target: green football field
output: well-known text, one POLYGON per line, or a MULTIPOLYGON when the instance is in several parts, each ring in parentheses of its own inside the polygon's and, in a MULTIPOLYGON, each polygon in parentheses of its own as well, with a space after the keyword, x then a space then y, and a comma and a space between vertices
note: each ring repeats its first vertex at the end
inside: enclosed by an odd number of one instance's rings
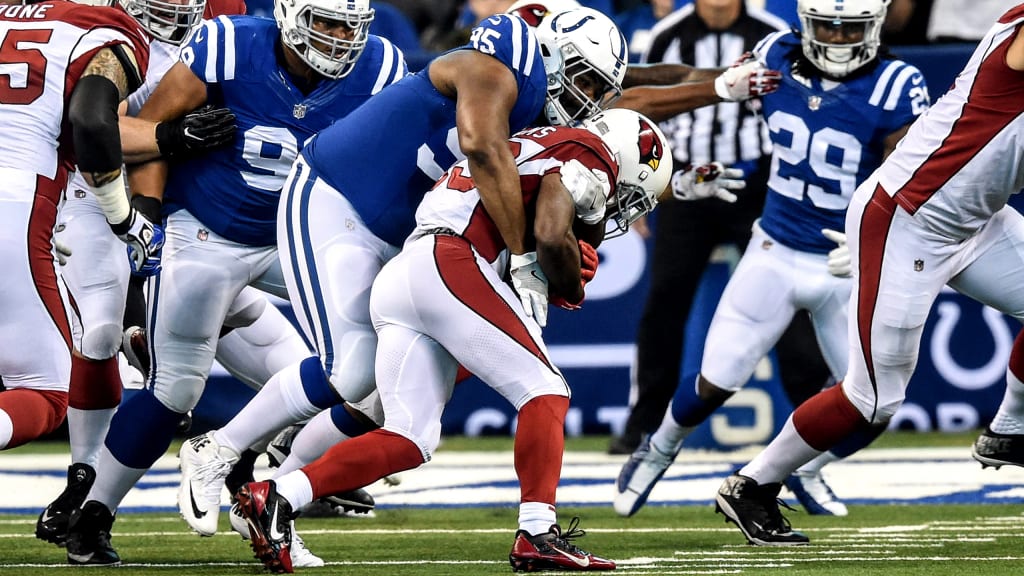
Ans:
MULTIPOLYGON (((933 505, 856 505, 847 518, 809 517, 801 511, 787 512, 792 522, 812 538, 811 546, 780 549, 748 547, 737 530, 707 505, 648 507, 632 519, 620 519, 607 507, 559 507, 559 517, 564 526, 576 514, 589 534, 578 542, 583 548, 619 562, 618 572, 625 574, 774 574, 978 576, 1024 574, 1024 504, 933 505)), ((328 562, 326 568, 298 569, 298 573, 333 575, 482 575, 510 573, 507 557, 516 523, 516 509, 511 505, 497 508, 388 508, 377 510, 375 518, 300 518, 297 525, 309 548, 328 562)), ((67 567, 62 550, 33 538, 34 515, 0 515, 0 573, 31 576, 85 570, 91 572, 115 570, 117 574, 263 574, 245 542, 228 529, 222 516, 222 532, 213 538, 198 538, 176 514, 122 514, 115 525, 113 541, 125 564, 117 569, 67 567)), ((879 442, 882 447, 904 446, 967 445, 974 436, 888 435, 879 442)), ((452 439, 445 444, 448 450, 508 450, 511 442, 505 439, 476 440, 452 439)), ((570 440, 569 450, 596 451, 606 446, 607 438, 570 440)), ((51 452, 60 448, 42 445, 37 450, 51 452)))

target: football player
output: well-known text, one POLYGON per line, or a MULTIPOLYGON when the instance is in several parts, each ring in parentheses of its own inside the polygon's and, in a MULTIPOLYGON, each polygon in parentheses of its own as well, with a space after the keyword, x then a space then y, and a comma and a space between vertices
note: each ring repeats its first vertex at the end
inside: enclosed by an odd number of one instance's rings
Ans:
MULTIPOLYGON (((564 124, 586 118, 618 94, 625 67, 625 42, 609 18, 593 10, 581 9, 564 13, 564 21, 542 44, 520 17, 493 15, 474 29, 469 43, 434 60, 426 69, 383 91, 357 113, 338 121, 310 142, 296 163, 280 209, 278 234, 291 300, 301 326, 320 354, 277 374, 231 422, 214 433, 183 446, 182 459, 195 459, 204 470, 213 469, 212 460, 233 461, 238 451, 260 437, 311 416, 343 400, 361 401, 374 389, 375 334, 369 318, 369 289, 375 275, 414 227, 414 212, 423 194, 454 160, 467 156, 495 224, 511 251, 517 278, 528 276, 538 264, 524 253, 525 220, 514 160, 506 142, 510 131, 538 122, 564 124), (308 188, 293 185, 313 173, 317 175, 308 188)), ((345 411, 339 426, 348 437, 361 434, 374 423, 345 411)), ((193 493, 219 495, 219 491, 202 489, 202 483, 222 481, 207 474, 183 478, 193 493)), ((525 302, 540 298, 525 287, 519 287, 525 302)), ((219 498, 200 507, 217 506, 219 498)))
POLYGON ((96 195, 108 226, 128 248, 137 267, 147 265, 157 242, 154 228, 128 204, 121 175, 122 156, 117 113, 118 104, 143 81, 149 55, 149 40, 136 23, 121 10, 110 8, 97 9, 60 2, 8 7, 0 15, 0 30, 11 46, 0 60, 24 72, 17 83, 8 78, 0 102, 0 122, 5 128, 5 137, 0 144, 0 166, 5 184, 2 193, 5 202, 0 253, 5 269, 2 291, 4 311, 0 325, 0 371, 5 389, 0 395, 0 449, 18 446, 55 429, 64 420, 72 360, 72 329, 77 321, 50 245, 61 195, 67 182, 69 169, 80 168, 87 188, 96 195))
MULTIPOLYGON (((929 100, 923 77, 915 67, 879 53, 879 34, 886 11, 885 0, 853 0, 839 4, 826 0, 799 0, 802 30, 773 33, 757 44, 754 56, 770 68, 785 71, 780 90, 763 98, 764 116, 774 146, 765 209, 755 224, 750 242, 724 291, 709 327, 699 372, 684 376, 658 430, 640 444, 620 472, 614 506, 619 515, 635 515, 679 452, 685 436, 748 382, 758 361, 771 349, 798 310, 808 310, 824 357, 837 382, 847 369, 847 305, 853 284, 843 228, 847 205, 857 184, 864 181, 894 147, 916 117, 926 110, 929 100)), ((783 530, 781 526, 765 527, 757 542, 806 543, 804 536, 783 530)), ((815 474, 838 455, 827 455, 804 472, 815 474)), ((863 446, 875 436, 867 435, 861 442, 863 446)))
MULTIPOLYGON (((917 120, 892 154, 856 189, 848 210, 846 225, 855 285, 850 300, 850 364, 841 384, 817 394, 795 410, 775 439, 748 464, 726 479, 715 496, 719 505, 749 541, 772 544, 796 538, 787 522, 780 526, 781 515, 772 494, 792 471, 859 429, 886 423, 898 410, 915 367, 922 334, 931 306, 945 285, 999 311, 1024 321, 1024 218, 1006 202, 1024 187, 1024 151, 1019 144, 1024 134, 1024 43, 1024 6, 1017 5, 1002 16, 987 33, 948 92, 917 120)), ((1024 364, 1024 339, 1018 335, 1010 354, 1006 396, 996 417, 974 446, 975 457, 993 464, 1024 464, 1020 451, 1024 421, 1024 364)))
MULTIPOLYGON (((274 20, 241 16, 216 18, 199 26, 139 113, 141 120, 164 121, 205 104, 229 107, 237 118, 238 134, 230 146, 179 162, 168 174, 166 161, 142 164, 132 175, 132 193, 159 207, 162 198, 167 237, 161 273, 151 285, 150 342, 152 362, 148 389, 123 402, 113 419, 98 460, 97 477, 81 509, 109 520, 120 501, 146 470, 166 451, 180 419, 198 401, 214 358, 215 347, 222 328, 251 311, 235 304, 246 285, 254 285, 280 296, 286 296, 278 262, 275 227, 278 198, 289 167, 303 144, 316 132, 352 110, 408 71, 402 54, 387 40, 367 34, 374 13, 367 0, 339 4, 323 0, 278 0, 274 20)), ((92 563, 109 564, 120 561, 108 538, 79 553, 92 563)), ((215 532, 219 509, 199 508, 203 531, 215 532)), ((83 534, 82 540, 97 541, 96 534, 83 534)), ((75 537, 74 522, 68 540, 75 537)))
MULTIPOLYGON (((130 274, 130 263, 124 256, 124 245, 109 231, 102 208, 79 171, 70 178, 59 213, 54 242, 67 247, 61 272, 80 317, 81 328, 74 333, 67 415, 72 462, 68 470, 66 488, 40 515, 36 525, 36 537, 63 546, 71 512, 82 504, 95 476, 96 459, 111 418, 121 399, 122 383, 116 354, 122 343, 122 324, 130 274)), ((146 80, 119 107, 119 122, 123 153, 128 161, 153 158, 160 155, 179 156, 198 153, 229 141, 233 133, 233 116, 225 110, 199 111, 158 125, 133 118, 165 72, 175 60, 189 30, 203 16, 205 1, 190 1, 155 7, 148 2, 127 0, 116 9, 124 9, 142 25, 151 40, 146 80)), ((142 203, 133 203, 134 207, 153 224, 160 225, 160 214, 142 203)), ((215 0, 205 7, 216 12, 218 7, 229 9, 238 5, 234 0, 215 0)), ((156 272, 156 266, 152 266, 134 276, 143 279, 156 272)))
MULTIPOLYGON (((517 408, 519 424, 515 444, 515 468, 521 484, 519 526, 509 558, 514 570, 611 570, 616 564, 579 548, 572 540, 583 535, 575 518, 564 532, 556 521, 555 504, 564 443, 564 418, 569 404, 570 388, 546 351, 533 302, 524 302, 521 280, 517 293, 506 275, 514 256, 494 223, 470 160, 462 160, 449 169, 427 194, 416 212, 416 226, 400 253, 383 267, 373 285, 370 309, 378 340, 376 377, 385 415, 384 427, 336 446, 314 463, 272 481, 248 484, 237 494, 241 508, 253 527, 252 548, 272 571, 290 572, 288 524, 279 520, 312 498, 369 484, 387 474, 414 468, 428 461, 439 443, 441 414, 452 393, 460 364, 475 374, 517 408)), ((599 226, 609 217, 623 233, 631 222, 650 211, 669 183, 672 163, 666 140, 654 123, 632 111, 610 110, 584 121, 583 128, 543 127, 524 130, 510 140, 521 190, 520 201, 531 215, 524 243, 535 260, 529 290, 568 309, 578 308, 584 299, 584 287, 596 272, 596 249, 572 231, 599 226)), ((312 173, 295 173, 291 190, 319 186, 312 173)))

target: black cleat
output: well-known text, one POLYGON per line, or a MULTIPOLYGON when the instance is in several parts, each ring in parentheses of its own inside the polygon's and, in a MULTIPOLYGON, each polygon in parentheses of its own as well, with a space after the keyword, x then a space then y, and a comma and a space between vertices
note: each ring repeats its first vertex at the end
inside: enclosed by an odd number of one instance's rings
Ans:
POLYGON ((509 555, 509 560, 514 572, 531 572, 548 570, 567 571, 595 571, 614 570, 616 566, 615 562, 595 556, 573 544, 571 540, 585 535, 585 531, 578 529, 579 517, 574 517, 571 521, 567 532, 563 533, 557 524, 551 526, 548 532, 532 536, 523 530, 517 531, 512 549, 509 555))
POLYGON ((778 495, 782 487, 781 483, 773 483, 760 485, 753 479, 733 473, 724 481, 716 496, 716 511, 726 516, 726 520, 735 523, 750 544, 765 546, 788 546, 805 545, 809 543, 808 537, 801 533, 792 530, 790 524, 780 511, 778 495))
POLYGON ((989 427, 976 439, 972 449, 972 457, 981 463, 983 468, 991 466, 997 469, 1004 465, 1024 466, 1024 435, 994 433, 989 427))
POLYGON ((110 532, 114 521, 114 515, 102 504, 96 501, 89 501, 71 514, 66 542, 67 558, 69 564, 76 565, 93 565, 114 566, 121 564, 121 559, 110 543, 111 536, 110 532))
POLYGON ((137 326, 131 326, 124 330, 122 340, 122 351, 126 358, 129 364, 141 372, 144 378, 148 380, 151 363, 148 346, 148 340, 144 329, 137 326))
POLYGON ((38 519, 36 525, 35 534, 37 538, 63 547, 67 539, 68 525, 72 512, 82 506, 95 479, 96 474, 92 466, 84 464, 73 464, 68 468, 67 477, 67 485, 63 492, 43 510, 38 519))

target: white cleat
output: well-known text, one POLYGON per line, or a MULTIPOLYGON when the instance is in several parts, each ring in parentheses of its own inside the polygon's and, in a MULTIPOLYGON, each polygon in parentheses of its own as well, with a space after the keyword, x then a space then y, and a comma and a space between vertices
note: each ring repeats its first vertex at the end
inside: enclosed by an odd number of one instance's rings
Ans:
POLYGON ((825 481, 821 472, 809 472, 797 471, 786 479, 785 485, 804 507, 806 512, 811 515, 848 516, 848 510, 845 504, 838 498, 825 481))
POLYGON ((664 454, 650 444, 650 436, 645 436, 640 444, 627 461, 621 470, 616 483, 616 495, 613 502, 613 507, 617 514, 624 517, 629 517, 635 514, 646 502, 654 486, 658 482, 675 459, 676 454, 664 454))
POLYGON ((324 560, 314 554, 305 546, 304 542, 297 532, 293 520, 292 525, 292 541, 289 549, 293 567, 300 567, 304 568, 317 567, 323 567, 325 564, 324 560))
POLYGON ((220 507, 220 499, 224 486, 224 481, 239 457, 231 448, 217 446, 211 432, 190 439, 183 443, 179 453, 179 465, 182 475, 178 493, 178 502, 180 514, 194 531, 203 536, 211 536, 216 533, 220 507))

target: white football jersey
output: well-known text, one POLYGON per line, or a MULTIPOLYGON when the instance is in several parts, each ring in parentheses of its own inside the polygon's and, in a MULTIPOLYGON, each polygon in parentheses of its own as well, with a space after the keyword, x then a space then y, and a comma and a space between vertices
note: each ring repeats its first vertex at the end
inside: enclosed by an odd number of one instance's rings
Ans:
MULTIPOLYGON (((454 165, 442 176, 420 204, 416 213, 417 228, 410 237, 409 242, 436 228, 446 228, 468 240, 478 252, 500 272, 504 269, 507 250, 495 225, 485 210, 466 160, 462 160, 454 165)), ((618 168, 611 153, 598 136, 586 129, 549 126, 525 130, 516 134, 509 142, 518 166, 521 188, 528 218, 527 229, 532 230, 529 215, 538 195, 542 178, 548 174, 559 171, 564 163, 575 158, 588 169, 604 171, 609 182, 616 182, 618 168)))
MULTIPOLYGON (((1011 69, 1005 64, 1006 53, 1024 19, 1024 4, 1008 12, 990 29, 949 91, 912 125, 908 133, 876 173, 879 184, 897 203, 931 229, 954 238, 968 238, 1006 204, 1009 197, 1024 186, 1024 86, 1021 73, 1011 69)), ((870 195, 875 191, 863 188, 857 193, 870 195)))
POLYGON ((29 5, 6 5, 0 8, 0 123, 4 128, 4 136, 0 141, 0 166, 32 171, 50 179, 57 178, 59 168, 72 169, 70 133, 64 132, 68 100, 82 71, 100 48, 115 45, 125 45, 143 71, 148 63, 148 38, 135 21, 121 9, 78 5, 68 2, 44 3, 29 5))

